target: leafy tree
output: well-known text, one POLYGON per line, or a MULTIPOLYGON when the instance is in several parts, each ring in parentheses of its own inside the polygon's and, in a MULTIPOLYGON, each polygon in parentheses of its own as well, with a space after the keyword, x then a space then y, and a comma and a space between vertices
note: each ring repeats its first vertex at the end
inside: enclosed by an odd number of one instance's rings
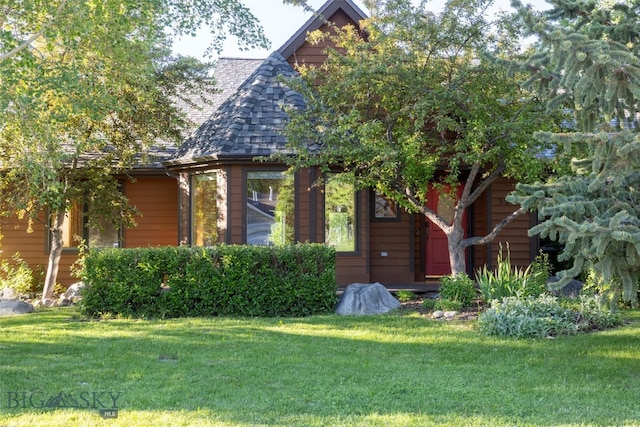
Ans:
POLYGON ((558 0, 553 2, 554 8, 544 12, 534 12, 518 3, 520 15, 530 34, 537 35, 539 42, 535 54, 521 65, 532 74, 526 83, 550 97, 549 106, 563 106, 574 113, 573 133, 541 133, 536 136, 559 147, 585 147, 587 153, 572 162, 573 174, 533 185, 520 185, 510 200, 521 204, 526 210, 538 210, 541 222, 530 230, 530 234, 549 238, 564 243, 564 250, 559 259, 573 260, 573 266, 561 274, 560 287, 587 268, 594 268, 608 282, 618 283, 613 301, 617 301, 621 291, 625 300, 637 305, 638 282, 640 275, 640 142, 638 137, 640 81, 640 34, 637 30, 640 19, 640 1, 608 2, 558 0))
POLYGON ((134 166, 146 162, 148 149, 159 141, 177 142, 181 140, 181 131, 188 124, 176 102, 210 86, 207 66, 189 58, 174 58, 170 54, 172 36, 192 32, 205 23, 212 28, 212 49, 218 49, 227 32, 236 35, 248 46, 267 44, 255 19, 238 0, 214 0, 198 2, 171 0, 144 2, 129 0, 95 0, 90 2, 59 0, 4 0, 3 4, 2 29, 0 33, 0 188, 0 213, 42 221, 51 232, 51 248, 43 298, 50 297, 53 291, 63 244, 61 228, 65 215, 73 206, 87 206, 89 222, 97 226, 103 217, 121 225, 132 225, 135 211, 120 192, 116 174, 124 174, 134 166), (48 212, 48 217, 43 220, 42 212, 48 212))
POLYGON ((333 41, 336 48, 327 48, 328 60, 319 68, 300 67, 301 82, 294 84, 306 97, 308 104, 305 112, 292 112, 292 119, 286 130, 291 147, 298 154, 287 161, 297 167, 341 165, 359 188, 374 188, 409 211, 421 213, 447 234, 452 274, 465 273, 465 247, 489 243, 509 222, 523 213, 525 209, 517 209, 483 236, 464 237, 463 214, 493 182, 503 175, 519 180, 530 180, 544 172, 544 162, 539 154, 546 148, 541 144, 533 144, 529 136, 534 129, 552 128, 553 120, 545 113, 543 104, 531 93, 523 89, 500 63, 486 59, 485 52, 512 59, 519 47, 516 32, 506 20, 501 23, 488 21, 486 11, 492 2, 485 0, 462 1, 450 0, 439 14, 429 12, 426 1, 390 0, 367 2, 372 17, 361 22, 361 28, 335 28, 335 34, 317 33, 311 35, 311 42, 333 41), (432 185, 442 194, 450 191, 455 197, 454 219, 450 222, 427 207, 427 195, 432 185), (454 190, 459 184, 461 188, 460 198, 454 190))

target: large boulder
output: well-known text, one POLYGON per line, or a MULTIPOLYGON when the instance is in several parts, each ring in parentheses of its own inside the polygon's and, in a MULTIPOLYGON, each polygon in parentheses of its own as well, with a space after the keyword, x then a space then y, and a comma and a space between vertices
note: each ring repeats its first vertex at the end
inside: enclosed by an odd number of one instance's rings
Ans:
POLYGON ((82 294, 85 288, 85 286, 83 282, 77 282, 73 284, 61 295, 62 298, 74 301, 82 296, 82 294))
POLYGON ((0 301, 0 316, 16 315, 30 313, 34 311, 34 307, 30 304, 22 301, 13 300, 11 301, 0 301))
POLYGON ((342 315, 366 315, 386 313, 400 306, 400 302, 380 283, 368 284, 355 283, 348 286, 343 293, 335 308, 336 313, 342 315))

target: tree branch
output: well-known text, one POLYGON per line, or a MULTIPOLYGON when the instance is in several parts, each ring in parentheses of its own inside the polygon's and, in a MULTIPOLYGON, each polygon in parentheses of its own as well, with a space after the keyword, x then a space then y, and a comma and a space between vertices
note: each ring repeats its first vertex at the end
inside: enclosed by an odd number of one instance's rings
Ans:
POLYGON ((489 243, 512 221, 526 212, 524 208, 520 207, 519 209, 514 212, 510 215, 506 217, 494 227, 490 233, 483 237, 474 237, 463 239, 461 243, 462 247, 467 247, 475 245, 480 245, 489 243))
POLYGON ((415 197, 413 193, 410 189, 405 187, 405 193, 407 198, 411 203, 414 206, 426 217, 444 231, 447 232, 450 230, 451 226, 445 222, 443 218, 439 216, 436 212, 429 208, 421 204, 415 197))
POLYGON ((501 162, 499 166, 486 178, 485 178, 469 197, 469 200, 472 202, 476 200, 491 184, 501 176, 504 171, 506 167, 504 163, 505 162, 501 162))
POLYGON ((53 23, 60 13, 66 4, 67 0, 62 0, 60 4, 56 10, 52 19, 48 23, 44 23, 39 31, 32 35, 25 41, 10 51, 0 55, 0 61, 7 59, 15 55, 28 47, 32 43, 37 39, 42 36, 47 28, 53 23))

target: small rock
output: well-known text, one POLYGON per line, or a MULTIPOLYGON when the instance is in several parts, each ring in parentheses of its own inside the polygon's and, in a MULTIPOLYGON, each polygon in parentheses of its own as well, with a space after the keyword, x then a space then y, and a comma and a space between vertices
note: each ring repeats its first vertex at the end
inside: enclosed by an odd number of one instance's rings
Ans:
POLYGON ((50 308, 55 306, 56 301, 52 299, 48 298, 46 298, 40 302, 42 302, 42 307, 50 308))
POLYGON ((444 312, 444 317, 448 319, 452 319, 456 316, 457 312, 455 311, 448 311, 444 312))
POLYGON ((26 303, 22 301, 13 300, 11 301, 0 301, 0 316, 13 315, 23 314, 30 313, 34 311, 33 305, 26 303))
POLYGON ((71 306, 72 305, 72 301, 70 299, 63 296, 62 296, 57 300, 56 305, 59 307, 71 306))
POLYGON ((440 318, 444 317, 444 311, 438 310, 439 311, 434 311, 432 314, 432 318, 436 319, 440 319, 440 318))

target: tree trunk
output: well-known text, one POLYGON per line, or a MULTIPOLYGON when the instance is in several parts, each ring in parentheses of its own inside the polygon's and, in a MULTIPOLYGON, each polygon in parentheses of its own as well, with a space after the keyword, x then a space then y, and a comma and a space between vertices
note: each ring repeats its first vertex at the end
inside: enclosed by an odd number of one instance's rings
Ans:
POLYGON ((46 277, 45 279, 42 298, 43 302, 47 298, 52 298, 57 277, 63 246, 62 226, 64 221, 65 213, 63 211, 56 213, 53 219, 53 223, 51 229, 51 246, 50 250, 46 277))
POLYGON ((466 267, 466 258, 465 247, 461 244, 464 237, 464 230, 460 227, 454 227, 448 235, 447 233, 449 255, 451 271, 452 276, 463 273, 467 274, 466 267))

